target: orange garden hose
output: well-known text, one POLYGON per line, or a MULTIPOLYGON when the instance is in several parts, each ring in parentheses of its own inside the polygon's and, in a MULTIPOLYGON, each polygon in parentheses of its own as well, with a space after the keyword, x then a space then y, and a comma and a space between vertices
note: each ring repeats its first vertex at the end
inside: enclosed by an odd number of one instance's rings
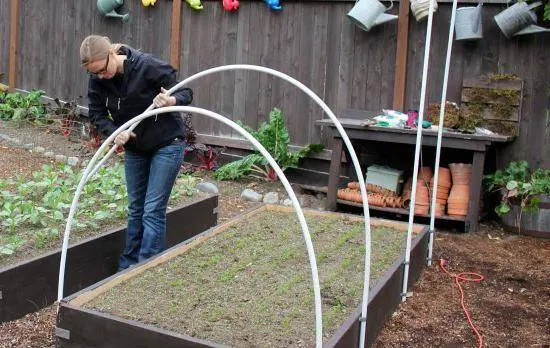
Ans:
POLYGON ((462 281, 469 282, 473 282, 480 283, 484 278, 484 276, 480 274, 472 272, 462 272, 456 275, 449 272, 445 267, 446 262, 444 259, 440 259, 440 266, 443 271, 450 276, 454 278, 454 282, 458 287, 460 291, 461 297, 461 304, 463 311, 465 314, 470 326, 476 335, 478 340, 478 347, 482 348, 483 344, 483 339, 481 335, 476 327, 473 323, 469 312, 465 305, 464 300, 464 291, 460 283, 462 281))

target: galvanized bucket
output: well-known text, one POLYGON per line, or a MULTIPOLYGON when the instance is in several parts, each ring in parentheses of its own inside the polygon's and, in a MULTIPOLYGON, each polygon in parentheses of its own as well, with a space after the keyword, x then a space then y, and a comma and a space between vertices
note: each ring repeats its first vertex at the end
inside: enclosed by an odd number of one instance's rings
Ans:
POLYGON ((455 40, 477 40, 483 38, 482 31, 482 2, 478 6, 474 7, 464 7, 456 9, 455 30, 455 40))
POLYGON ((509 38, 524 29, 534 24, 537 20, 537 15, 531 10, 543 4, 539 1, 529 5, 525 2, 518 2, 493 17, 495 21, 505 36, 509 38))
POLYGON ((385 13, 385 11, 390 10, 393 4, 387 8, 378 0, 358 0, 355 4, 353 8, 346 14, 357 26, 366 31, 369 31, 373 27, 377 25, 397 19, 398 16, 385 13))

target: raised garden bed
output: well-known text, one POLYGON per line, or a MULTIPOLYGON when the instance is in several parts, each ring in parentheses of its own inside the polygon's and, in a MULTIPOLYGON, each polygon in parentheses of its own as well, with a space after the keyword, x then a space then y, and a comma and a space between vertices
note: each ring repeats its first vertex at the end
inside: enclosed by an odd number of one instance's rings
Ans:
MULTIPOLYGON (((8 266, 0 269, 0 322, 8 321, 19 318, 28 313, 36 311, 53 303, 57 298, 57 292, 60 257, 60 249, 16 264, 8 266)), ((71 294, 114 274, 118 267, 118 258, 123 248, 126 227, 119 227, 108 231, 100 235, 75 243, 68 248, 65 281, 65 293, 71 294)), ((182 204, 170 210, 167 215, 166 246, 171 247, 204 231, 216 225, 217 219, 218 195, 210 195, 197 198, 182 204)))
MULTIPOLYGON (((61 301, 56 327, 57 345, 64 347, 89 346, 154 346, 165 347, 230 345, 235 346, 314 346, 315 330, 312 283, 306 249, 296 216, 291 208, 265 205, 220 226, 215 227, 191 240, 177 245, 151 260, 89 287, 61 301)), ((316 253, 323 301, 324 345, 347 347, 358 345, 360 309, 363 283, 364 245, 363 217, 342 214, 307 211, 306 216, 316 253)), ((368 344, 372 343, 383 323, 401 301, 404 252, 407 223, 372 218, 372 276, 367 325, 368 344)), ((425 263, 428 235, 426 226, 415 224, 410 265, 410 285, 417 279, 425 263)))

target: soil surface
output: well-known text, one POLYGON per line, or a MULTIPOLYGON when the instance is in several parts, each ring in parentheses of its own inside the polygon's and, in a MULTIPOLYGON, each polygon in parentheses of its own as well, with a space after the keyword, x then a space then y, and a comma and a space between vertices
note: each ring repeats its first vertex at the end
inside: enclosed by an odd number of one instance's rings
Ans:
MULTIPOLYGON (((307 252, 295 212, 266 209, 248 214, 217 234, 166 262, 153 267, 98 296, 83 306, 96 310, 195 337, 235 347, 251 347, 264 346, 281 347, 315 346, 315 331, 313 290, 307 252)), ((323 338, 329 339, 361 302, 364 268, 364 224, 362 219, 333 213, 314 215, 305 214, 316 253, 323 308, 323 338)), ((375 225, 372 229, 373 254, 371 265, 373 281, 392 265, 404 249, 406 231, 375 225)))
MULTIPOLYGON (((505 233, 496 224, 489 222, 481 225, 480 232, 465 234, 439 231, 434 242, 434 259, 444 258, 448 261, 447 268, 451 273, 478 272, 486 278, 480 283, 464 283, 466 305, 478 330, 483 335, 484 347, 550 347, 550 241, 505 233)), ((412 289, 413 295, 397 309, 396 313, 387 321, 378 338, 377 347, 434 347, 477 346, 476 338, 469 326, 460 306, 460 294, 452 278, 444 273, 436 262, 422 274, 417 284, 412 289)), ((55 305, 11 322, 0 324, 0 347, 53 347, 52 332, 55 321, 55 305)), ((219 219, 221 223, 259 203, 246 202, 240 198, 242 184, 228 182, 219 185, 221 194, 219 219)), ((41 166, 43 160, 26 150, 17 150, 17 160, 11 160, 7 157, 10 151, 0 151, 0 173, 24 172, 41 166)), ((43 131, 34 131, 30 128, 30 137, 44 142, 43 131)), ((259 187, 266 184, 248 180, 245 186, 259 187)), ((5 132, 4 124, 0 122, 0 132, 5 132)), ((10 145, 0 140, 0 147, 10 145)), ((12 136, 17 134, 17 130, 10 130, 12 136)), ((273 185, 274 189, 282 189, 280 185, 273 185)), ((78 150, 71 153, 78 156, 78 150)))

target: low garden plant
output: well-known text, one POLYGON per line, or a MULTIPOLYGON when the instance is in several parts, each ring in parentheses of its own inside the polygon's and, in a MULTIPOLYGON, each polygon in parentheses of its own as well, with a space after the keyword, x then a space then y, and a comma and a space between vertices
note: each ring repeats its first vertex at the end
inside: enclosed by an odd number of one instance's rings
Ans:
POLYGON ((47 112, 46 104, 41 101, 41 97, 46 93, 41 90, 33 90, 28 94, 24 95, 17 92, 0 91, 0 119, 12 121, 16 123, 21 123, 25 121, 29 121, 36 124, 45 124, 49 122, 46 116, 47 112))
MULTIPOLYGON (((65 164, 46 165, 40 170, 33 173, 31 178, 22 177, 0 180, 0 265, 3 258, 24 250, 35 249, 42 249, 46 247, 57 246, 64 230, 69 210, 77 187, 81 177, 81 172, 65 164)), ((123 165, 117 161, 113 165, 101 168, 98 172, 84 187, 73 222, 73 231, 81 235, 89 234, 95 231, 104 232, 104 227, 110 224, 124 222, 127 214, 127 195, 125 186, 123 165)), ((172 191, 171 202, 181 196, 190 196, 194 194, 194 188, 198 179, 188 175, 180 175, 172 191)))
POLYGON ((529 213, 535 213, 538 209, 541 195, 550 195, 550 169, 539 168, 534 170, 530 169, 527 161, 521 161, 517 162, 512 162, 503 170, 498 170, 493 174, 485 176, 485 180, 489 191, 499 191, 501 197, 499 205, 495 208, 495 212, 499 215, 509 214, 512 209, 511 205, 516 204, 520 207, 516 222, 518 229, 520 228, 522 215, 524 212, 529 213))
MULTIPOLYGON (((284 121, 284 117, 281 110, 274 108, 270 113, 269 123, 264 122, 256 131, 238 121, 237 122, 261 143, 272 156, 283 171, 291 167, 297 167, 300 160, 312 152, 317 152, 322 150, 323 146, 319 144, 309 144, 299 151, 289 151, 290 140, 290 136, 284 121)), ((277 180, 277 176, 273 168, 268 164, 266 159, 257 150, 255 152, 239 160, 223 165, 215 172, 214 177, 219 180, 232 180, 247 175, 264 179, 268 181, 273 181, 277 180)))

